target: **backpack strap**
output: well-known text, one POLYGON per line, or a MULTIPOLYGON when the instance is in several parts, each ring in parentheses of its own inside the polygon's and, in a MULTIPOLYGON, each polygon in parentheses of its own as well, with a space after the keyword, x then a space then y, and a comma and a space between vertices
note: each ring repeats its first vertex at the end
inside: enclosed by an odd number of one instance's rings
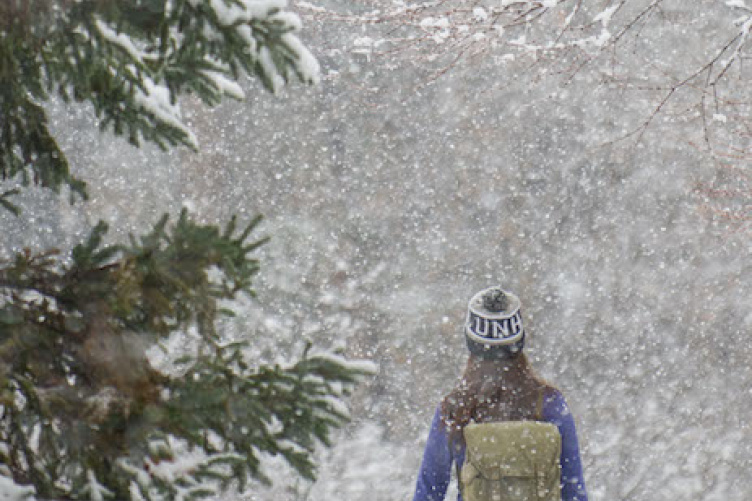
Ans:
MULTIPOLYGON (((461 472, 461 467, 456 457, 454 460, 456 468, 456 475, 458 488, 461 499, 464 499, 463 492, 463 484, 461 472)), ((467 462, 467 451, 465 457, 465 462, 467 462)))
POLYGON ((539 392, 536 405, 535 418, 536 421, 543 421, 543 413, 544 395, 544 391, 542 388, 539 392))
POLYGON ((457 483, 460 496, 462 496, 462 487, 461 472, 461 468, 459 463, 456 459, 454 460, 456 468, 457 483))

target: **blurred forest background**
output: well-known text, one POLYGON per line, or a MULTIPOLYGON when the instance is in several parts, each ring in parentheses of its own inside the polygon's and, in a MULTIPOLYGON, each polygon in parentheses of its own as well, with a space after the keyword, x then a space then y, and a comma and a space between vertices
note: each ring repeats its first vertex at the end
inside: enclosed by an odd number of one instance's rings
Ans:
MULTIPOLYGON (((663 2, 620 49, 571 72, 561 69, 578 62, 560 53, 551 60, 507 57, 491 48, 458 60, 438 47, 391 51, 376 42, 410 26, 320 15, 308 4, 290 5, 304 17, 303 38, 322 64, 323 82, 315 86, 293 85, 274 97, 252 80, 243 82, 250 98, 208 110, 197 101, 183 101, 183 111, 199 140, 200 153, 132 147, 124 140, 98 132, 92 109, 51 103, 53 127, 77 175, 89 184, 90 203, 69 205, 66 197, 31 189, 14 200, 29 218, 0 213, 6 248, 72 245, 100 218, 110 223, 114 240, 185 206, 206 222, 222 223, 232 214, 266 216, 261 231, 273 239, 262 250, 262 269, 255 287, 259 295, 226 327, 237 335, 250 336, 261 357, 273 361, 301 352, 304 339, 329 347, 343 346, 350 357, 375 360, 380 370, 353 398, 353 423, 339 433, 334 448, 321 451, 318 482, 295 481, 270 462, 275 484, 253 490, 241 499, 385 501, 410 498, 430 419, 440 399, 454 384, 467 357, 461 332, 468 298, 480 288, 499 283, 521 296, 533 365, 565 393, 578 425, 588 489, 592 500, 746 500, 752 496, 752 429, 752 342, 752 264, 748 222, 750 194, 743 154, 730 167, 708 146, 708 125, 723 131, 734 116, 746 117, 746 107, 729 112, 700 108, 694 80, 661 103, 672 85, 693 74, 739 31, 743 2, 663 2)), ((372 11, 374 4, 317 0, 315 6, 359 15, 372 11)), ((749 70, 741 59, 724 77, 729 87, 747 93, 749 70)), ((632 2, 622 13, 625 24, 651 2, 632 2)), ((596 2, 601 9, 620 2, 596 2)))

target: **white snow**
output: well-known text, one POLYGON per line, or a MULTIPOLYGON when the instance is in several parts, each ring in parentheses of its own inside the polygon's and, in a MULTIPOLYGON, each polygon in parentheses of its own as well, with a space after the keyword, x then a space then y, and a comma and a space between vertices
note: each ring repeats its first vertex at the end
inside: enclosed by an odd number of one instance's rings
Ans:
POLYGON ((484 21, 488 19, 488 12, 482 7, 478 6, 473 8, 473 15, 477 21, 484 21))
POLYGON ((278 22, 286 26, 286 27, 294 32, 300 31, 302 28, 302 23, 300 17, 296 14, 292 12, 280 10, 276 13, 269 16, 268 20, 278 22))
POLYGON ((593 22, 600 22, 604 27, 608 27, 611 21, 613 15, 621 6, 620 2, 615 4, 605 9, 598 14, 593 18, 593 22))
MULTIPOLYGON (((263 19, 274 15, 291 16, 296 16, 289 13, 285 14, 281 12, 287 5, 287 0, 243 0, 239 3, 229 2, 222 0, 208 0, 210 6, 216 14, 218 19, 223 25, 228 26, 240 23, 245 23, 253 19, 263 19), (273 14, 275 10, 281 11, 273 14)), ((196 6, 207 0, 188 0, 191 5, 196 6)))
POLYGON ((98 481, 94 472, 90 470, 87 470, 87 484, 82 488, 83 493, 87 495, 90 501, 104 501, 115 496, 113 493, 98 481))
POLYGON ((259 57, 259 62, 265 75, 267 76, 272 92, 277 94, 284 84, 284 78, 279 73, 273 59, 270 50, 265 46, 260 49, 258 57, 259 57))
POLYGON ((737 8, 748 9, 748 8, 744 0, 726 0, 726 5, 733 8, 737 8))
POLYGON ((353 45, 357 47, 370 47, 374 46, 375 42, 373 38, 366 36, 361 36, 363 37, 358 37, 353 40, 353 45))
POLYGON ((222 73, 215 71, 203 70, 202 73, 211 81, 213 85, 223 93, 236 99, 241 100, 245 98, 245 94, 241 86, 235 81, 227 77, 222 73))
MULTIPOLYGON (((350 418, 350 412, 348 407, 346 403, 341 399, 330 396, 325 396, 327 397, 320 398, 315 401, 322 403, 327 407, 333 412, 341 416, 345 417, 350 418)), ((315 409, 315 414, 320 415, 326 417, 329 413, 323 413, 320 409, 315 409)))
POLYGON ((335 353, 327 351, 320 351, 314 348, 311 351, 310 357, 327 360, 343 367, 360 371, 369 374, 375 374, 378 370, 378 365, 374 362, 370 360, 358 360, 350 359, 335 353))
POLYGON ((297 57, 296 68, 300 73, 303 80, 309 82, 316 84, 320 82, 320 66, 318 61, 312 53, 302 43, 297 36, 291 33, 287 33, 282 36, 283 43, 288 46, 297 57))
POLYGON ((170 91, 166 86, 158 84, 148 78, 143 80, 144 91, 139 88, 134 88, 134 99, 135 103, 147 112, 151 114, 158 120, 183 132, 189 145, 197 149, 198 143, 196 136, 181 120, 181 114, 179 104, 170 102, 170 91))
POLYGON ((135 62, 141 62, 143 58, 143 53, 137 49, 131 38, 125 34, 121 33, 118 33, 103 22, 97 18, 95 25, 104 38, 126 51, 135 62))
POLYGON ((29 486, 24 486, 16 484, 12 479, 0 473, 0 501, 34 501, 34 495, 35 491, 33 487, 29 486))
MULTIPOLYGON (((742 32, 749 16, 734 24, 741 2, 672 2, 671 9, 645 19, 638 44, 629 39, 613 53, 598 48, 627 21, 627 10, 605 14, 582 31, 581 16, 598 14, 604 1, 573 18, 574 28, 555 45, 547 45, 570 13, 571 1, 548 13, 550 23, 525 30, 495 27, 497 46, 447 71, 429 87, 417 78, 446 62, 442 52, 405 56, 396 53, 362 62, 344 42, 388 39, 386 28, 322 22, 323 33, 304 32, 306 42, 325 51, 328 80, 325 89, 278 100, 260 93, 248 101, 210 111, 193 105, 191 119, 211 141, 197 156, 126 149, 81 130, 89 115, 63 107, 52 122, 75 155, 91 154, 95 161, 78 167, 94 191, 91 207, 54 204, 55 218, 34 240, 42 246, 52 232, 73 240, 87 221, 106 215, 110 203, 122 207, 111 219, 123 228, 137 228, 164 211, 175 211, 185 200, 207 220, 220 221, 237 211, 266 213, 263 233, 271 235, 256 286, 259 295, 222 327, 229 339, 249 339, 259 359, 291 363, 305 339, 325 349, 340 345, 354 358, 374 358, 380 369, 354 394, 351 412, 355 423, 334 437, 335 448, 320 450, 320 482, 310 485, 297 481, 287 469, 272 469, 274 496, 259 488, 245 498, 374 501, 411 497, 427 428, 436 405, 461 374, 466 355, 460 331, 469 294, 499 280, 520 294, 529 335, 529 354, 537 371, 564 390, 579 429, 591 499, 649 499, 653 501, 746 501, 751 380, 747 334, 750 328, 749 238, 724 228, 696 204, 696 183, 725 176, 735 180, 732 166, 716 172, 717 158, 707 157, 697 115, 688 120, 677 113, 697 110, 704 77, 676 94, 646 133, 639 144, 610 142, 646 120, 662 96, 656 86, 688 74, 696 63, 742 32), (601 52, 609 57, 578 69, 571 65, 601 52)), ((750 101, 741 66, 733 65, 717 106, 706 98, 711 138, 726 146, 739 124, 739 110, 726 103, 750 101)), ((35 230, 6 220, 4 239, 35 230)), ((430 34, 434 20, 412 33, 430 34)), ((472 29, 473 11, 460 23, 472 29)), ((733 210, 733 198, 718 205, 733 210)))
POLYGON ((432 17, 426 17, 420 21, 420 26, 428 28, 449 28, 451 25, 449 19, 445 17, 434 18, 432 17))

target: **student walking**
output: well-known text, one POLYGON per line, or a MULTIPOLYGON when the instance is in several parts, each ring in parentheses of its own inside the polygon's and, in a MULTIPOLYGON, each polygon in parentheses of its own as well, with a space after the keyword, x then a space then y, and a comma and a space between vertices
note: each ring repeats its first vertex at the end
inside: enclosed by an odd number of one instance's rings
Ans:
POLYGON ((469 303, 465 334, 469 356, 463 376, 455 388, 443 399, 434 416, 419 473, 413 501, 443 501, 451 479, 452 465, 456 469, 459 485, 459 501, 587 501, 578 444, 573 417, 560 391, 536 377, 523 351, 525 335, 518 297, 496 286, 475 294, 469 303))

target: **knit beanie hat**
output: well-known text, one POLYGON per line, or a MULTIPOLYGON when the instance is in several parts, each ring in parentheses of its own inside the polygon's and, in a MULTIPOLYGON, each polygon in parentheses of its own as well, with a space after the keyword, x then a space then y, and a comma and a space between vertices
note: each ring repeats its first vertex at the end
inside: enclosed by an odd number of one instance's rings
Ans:
POLYGON ((465 335, 468 348, 473 354, 486 358, 512 358, 521 352, 524 345, 525 335, 520 308, 522 303, 517 296, 502 289, 498 286, 494 286, 476 293, 470 300, 465 328, 465 335))

